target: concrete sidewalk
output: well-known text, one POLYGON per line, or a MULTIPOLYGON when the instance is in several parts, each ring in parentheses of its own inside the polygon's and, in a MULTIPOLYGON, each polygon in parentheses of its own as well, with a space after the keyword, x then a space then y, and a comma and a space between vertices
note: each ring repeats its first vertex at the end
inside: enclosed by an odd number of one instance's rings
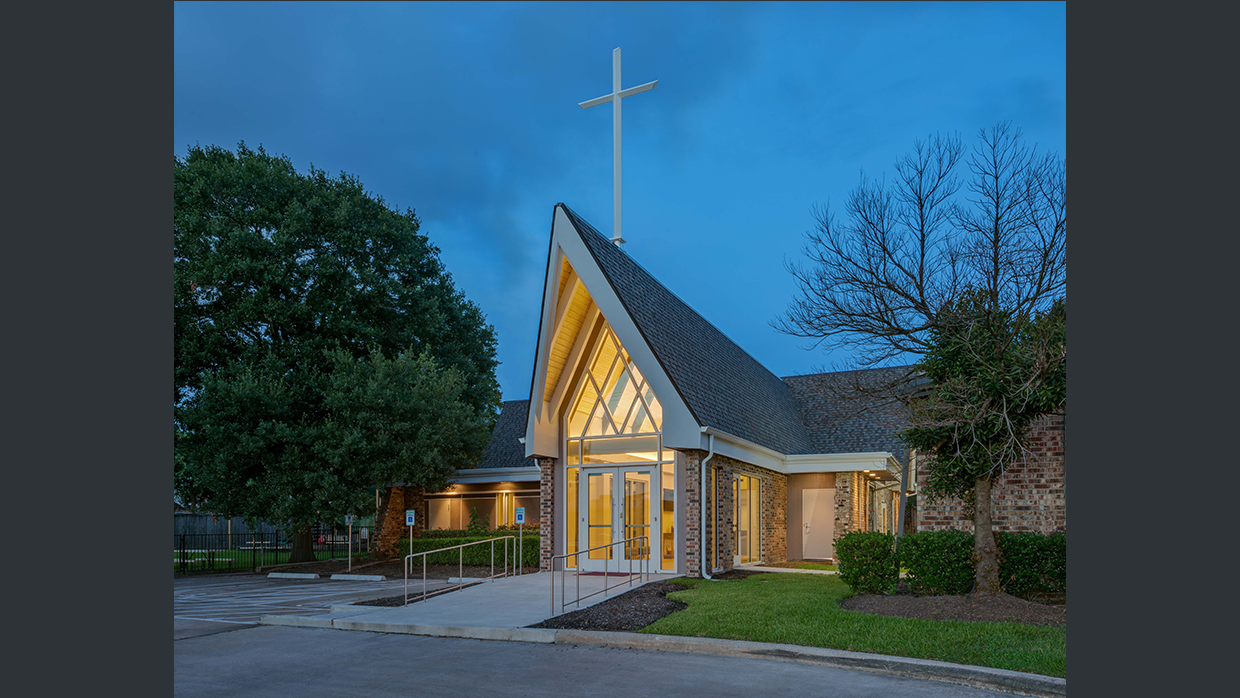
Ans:
MULTIPOLYGON (((479 628, 517 630, 561 614, 562 592, 565 597, 564 613, 593 605, 649 582, 667 580, 680 575, 663 574, 599 576, 540 572, 521 576, 496 579, 432 597, 423 602, 417 600, 422 591, 421 581, 409 583, 410 605, 401 607, 333 606, 330 613, 310 616, 264 616, 260 621, 265 624, 389 632, 408 632, 407 628, 420 627, 479 628), (578 604, 573 603, 578 597, 578 583, 583 600, 578 604), (604 592, 604 584, 613 588, 604 592)), ((496 637, 487 639, 511 639, 496 637)))

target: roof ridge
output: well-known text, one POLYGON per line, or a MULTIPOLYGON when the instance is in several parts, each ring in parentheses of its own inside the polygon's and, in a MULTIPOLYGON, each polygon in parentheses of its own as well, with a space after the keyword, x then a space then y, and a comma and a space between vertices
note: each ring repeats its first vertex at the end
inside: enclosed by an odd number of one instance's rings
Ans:
MULTIPOLYGON (((713 323, 700 313, 664 284, 631 255, 621 248, 616 248, 622 253, 635 265, 652 280, 659 285, 683 305, 707 323, 734 346, 742 352, 750 359, 772 376, 782 381, 781 377, 776 374, 750 353, 746 349, 713 323)), ((611 244, 611 239, 606 237, 565 204, 560 203, 570 214, 570 218, 574 218, 584 224, 588 230, 607 242, 611 244)))
POLYGON ((785 453, 803 453, 812 443, 791 387, 783 380, 666 286, 627 253, 620 249, 563 202, 559 203, 590 254, 682 400, 698 424, 716 428, 785 453))

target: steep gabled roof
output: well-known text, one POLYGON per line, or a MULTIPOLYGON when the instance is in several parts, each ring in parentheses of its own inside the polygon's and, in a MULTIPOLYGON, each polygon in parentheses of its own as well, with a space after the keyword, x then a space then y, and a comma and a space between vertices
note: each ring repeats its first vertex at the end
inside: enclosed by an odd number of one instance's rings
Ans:
POLYGON ((701 316, 562 202, 561 206, 624 307, 697 422, 785 454, 818 453, 801 421, 798 407, 788 386, 701 316))
POLYGON ((895 436, 907 424, 905 408, 897 402, 846 397, 849 391, 857 387, 890 385, 908 375, 911 366, 893 367, 784 377, 783 381, 789 386, 802 414, 816 453, 843 453, 890 452, 903 464, 909 448, 895 436))
POLYGON ((486 455, 477 468, 523 467, 535 464, 525 457, 525 448, 520 439, 525 436, 529 405, 529 399, 507 401, 503 402, 500 414, 488 445, 486 455))

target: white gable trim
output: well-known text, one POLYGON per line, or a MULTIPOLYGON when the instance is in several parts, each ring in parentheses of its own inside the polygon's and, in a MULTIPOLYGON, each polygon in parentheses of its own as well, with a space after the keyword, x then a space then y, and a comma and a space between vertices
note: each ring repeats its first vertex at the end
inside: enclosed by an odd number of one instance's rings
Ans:
MULTIPOLYGON (((568 260, 597 307, 654 391, 663 407, 663 439, 666 448, 696 448, 700 443, 700 427, 613 289, 585 243, 561 207, 557 205, 553 222, 551 248, 552 254, 545 281, 542 317, 535 368, 535 377, 526 435, 526 457, 560 457, 562 439, 558 417, 559 402, 543 402, 543 397, 554 321, 559 314, 556 307, 561 255, 568 260)), ((564 391, 552 399, 560 401, 571 397, 573 391, 564 391)), ((571 367, 566 365, 562 375, 570 375, 571 367)))

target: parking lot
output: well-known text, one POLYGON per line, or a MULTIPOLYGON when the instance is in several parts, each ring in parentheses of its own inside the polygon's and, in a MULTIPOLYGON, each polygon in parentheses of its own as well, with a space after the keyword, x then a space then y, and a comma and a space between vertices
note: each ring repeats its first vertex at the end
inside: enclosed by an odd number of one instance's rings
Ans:
MULTIPOLYGON (((403 579, 378 582, 354 581, 268 579, 264 576, 242 573, 174 577, 174 640, 256 626, 261 615, 326 613, 331 605, 396 595, 403 591, 403 579)), ((434 586, 445 584, 441 581, 434 586)))

